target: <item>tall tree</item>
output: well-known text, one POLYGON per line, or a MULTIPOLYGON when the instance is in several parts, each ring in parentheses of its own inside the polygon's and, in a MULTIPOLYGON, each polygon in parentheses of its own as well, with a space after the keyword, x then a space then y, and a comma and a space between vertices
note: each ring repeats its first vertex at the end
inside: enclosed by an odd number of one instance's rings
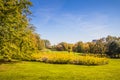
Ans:
MULTIPOLYGON (((19 54, 22 49, 21 46, 24 45, 26 45, 22 43, 28 42, 26 44, 27 44, 26 46, 28 47, 30 43, 30 38, 29 34, 31 34, 31 30, 29 29, 28 28, 29 22, 27 16, 32 13, 29 11, 29 7, 33 4, 28 0, 0 0, 0 54, 4 56, 10 56, 10 57, 14 55, 19 54)), ((26 50, 28 50, 27 48, 26 50)))

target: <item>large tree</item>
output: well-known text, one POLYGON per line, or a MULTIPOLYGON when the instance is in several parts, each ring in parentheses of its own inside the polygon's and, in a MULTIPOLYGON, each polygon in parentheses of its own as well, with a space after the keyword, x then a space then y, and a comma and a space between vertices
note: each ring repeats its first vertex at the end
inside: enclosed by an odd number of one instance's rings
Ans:
POLYGON ((29 11, 29 7, 33 4, 28 0, 0 0, 0 54, 4 56, 8 56, 10 57, 14 55, 21 54, 22 50, 23 52, 31 49, 33 48, 31 48, 32 44, 31 41, 30 37, 31 39, 32 30, 28 28, 29 24, 29 21, 27 17, 27 16, 32 13, 29 11))

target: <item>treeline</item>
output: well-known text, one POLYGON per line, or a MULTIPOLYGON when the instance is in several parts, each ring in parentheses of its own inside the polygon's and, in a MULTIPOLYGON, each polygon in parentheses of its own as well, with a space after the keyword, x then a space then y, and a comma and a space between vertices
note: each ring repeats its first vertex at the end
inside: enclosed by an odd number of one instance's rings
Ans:
POLYGON ((42 49, 46 47, 49 47, 49 43, 50 44, 48 40, 44 40, 40 39, 40 38, 39 34, 35 33, 35 27, 32 25, 31 25, 29 21, 30 21, 30 16, 28 15, 31 15, 31 11, 29 9, 30 6, 32 6, 32 2, 31 4, 30 0, 0 0, 0 56, 2 56, 4 58, 8 59, 12 58, 21 59, 28 59, 32 53, 36 53, 37 51, 42 49))
POLYGON ((70 51, 81 53, 86 53, 101 54, 106 54, 110 56, 111 57, 120 57, 120 37, 108 36, 106 38, 102 38, 97 40, 93 40, 92 42, 88 42, 84 43, 85 42, 80 41, 75 44, 71 44, 64 42, 62 42, 58 44, 53 46, 52 49, 53 50, 61 51, 65 51, 72 52, 70 51))

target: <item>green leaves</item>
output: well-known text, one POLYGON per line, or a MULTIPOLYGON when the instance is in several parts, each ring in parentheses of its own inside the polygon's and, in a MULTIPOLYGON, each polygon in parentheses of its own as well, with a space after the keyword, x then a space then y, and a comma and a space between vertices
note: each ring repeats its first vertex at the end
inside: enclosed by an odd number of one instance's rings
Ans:
POLYGON ((31 29, 27 29, 29 25, 29 24, 28 20, 27 15, 32 13, 29 11, 29 7, 33 4, 28 0, 0 0, 0 54, 4 56, 4 55, 7 56, 12 57, 16 55, 17 56, 24 55, 24 52, 27 56, 28 52, 30 52, 30 50, 32 54, 32 50, 32 49, 36 47, 33 46, 34 43, 31 38, 30 36, 34 33, 33 32, 31 29))

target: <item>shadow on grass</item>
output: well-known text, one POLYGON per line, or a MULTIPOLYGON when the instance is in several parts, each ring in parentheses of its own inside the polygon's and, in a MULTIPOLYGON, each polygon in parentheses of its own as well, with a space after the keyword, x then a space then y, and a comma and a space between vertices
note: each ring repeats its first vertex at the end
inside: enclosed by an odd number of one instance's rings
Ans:
POLYGON ((13 64, 21 62, 22 61, 14 60, 10 60, 6 61, 4 60, 0 60, 0 65, 3 64, 13 64))

